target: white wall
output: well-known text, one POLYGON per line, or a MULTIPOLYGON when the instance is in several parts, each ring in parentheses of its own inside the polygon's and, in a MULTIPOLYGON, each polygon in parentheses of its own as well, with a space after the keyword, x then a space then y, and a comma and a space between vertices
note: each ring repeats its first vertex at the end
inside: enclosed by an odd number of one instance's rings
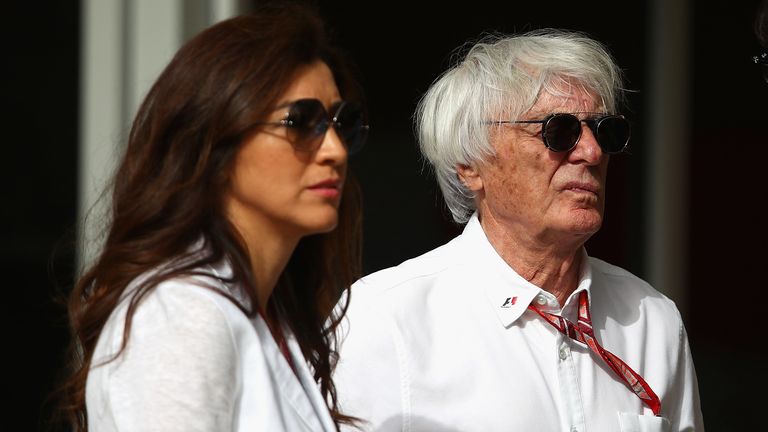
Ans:
POLYGON ((126 140, 132 119, 146 92, 181 44, 204 27, 236 14, 243 9, 239 0, 83 0, 82 7, 81 71, 80 84, 79 191, 78 218, 81 222, 80 231, 79 267, 91 262, 99 251, 99 231, 107 221, 105 217, 110 198, 102 195, 113 172, 126 140))

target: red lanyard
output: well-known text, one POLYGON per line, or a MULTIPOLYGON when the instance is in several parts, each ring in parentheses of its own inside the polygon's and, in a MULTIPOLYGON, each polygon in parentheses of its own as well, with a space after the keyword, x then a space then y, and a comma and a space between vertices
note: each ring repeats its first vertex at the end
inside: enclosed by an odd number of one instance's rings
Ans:
POLYGON ((286 339, 279 324, 275 325, 276 341, 284 357, 295 374, 296 372, 295 365, 294 365, 286 339))
POLYGON ((586 291, 581 291, 579 298, 578 321, 576 325, 560 316, 541 311, 532 304, 527 307, 539 314, 550 324, 562 333, 582 344, 588 346, 591 350, 602 358, 606 363, 658 417, 661 407, 660 400, 643 378, 618 357, 601 347, 594 336, 588 302, 588 295, 586 291))
POLYGON ((260 310, 258 311, 271 333, 273 338, 278 346, 281 352, 292 370, 296 373, 296 369, 292 359, 288 345, 279 322, 275 323, 275 326, 270 325, 266 318, 265 314, 260 310))

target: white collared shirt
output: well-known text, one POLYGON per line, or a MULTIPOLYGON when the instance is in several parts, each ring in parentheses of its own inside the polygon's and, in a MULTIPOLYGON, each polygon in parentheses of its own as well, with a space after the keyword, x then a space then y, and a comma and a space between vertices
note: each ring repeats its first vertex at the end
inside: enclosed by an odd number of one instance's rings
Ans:
POLYGON ((364 431, 567 431, 571 432, 636 431, 703 431, 703 425, 695 372, 683 323, 674 303, 631 273, 594 258, 584 259, 579 286, 561 309, 555 297, 524 279, 508 266, 490 245, 475 215, 458 238, 426 254, 365 277, 353 285, 349 310, 341 329, 340 361, 334 376, 342 412, 367 420, 364 431), (579 291, 589 291, 594 332, 602 346, 622 359, 645 379, 661 400, 661 416, 657 418, 606 364, 585 346, 566 337, 526 307, 532 302, 545 311, 562 315, 575 322, 579 291))

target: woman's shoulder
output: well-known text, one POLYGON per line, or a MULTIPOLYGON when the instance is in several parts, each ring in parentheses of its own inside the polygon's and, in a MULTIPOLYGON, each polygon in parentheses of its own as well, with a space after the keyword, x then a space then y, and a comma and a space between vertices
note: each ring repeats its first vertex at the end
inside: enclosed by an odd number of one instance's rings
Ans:
MULTIPOLYGON (((175 417, 181 421, 189 421, 202 413, 211 413, 207 420, 213 419, 216 412, 231 412, 242 384, 244 344, 260 343, 249 316, 225 295, 224 288, 215 286, 218 279, 199 274, 172 277, 149 287, 144 296, 137 297, 132 310, 127 342, 123 348, 126 319, 135 291, 124 298, 103 329, 93 357, 86 390, 89 419, 98 424, 121 421, 126 430, 138 424, 161 422, 175 417), (126 415, 127 412, 141 412, 141 416, 126 415)), ((166 430, 176 430, 169 426, 166 430)))
POLYGON ((110 356, 121 350, 126 320, 130 312, 129 345, 146 344, 150 345, 174 343, 178 340, 186 341, 179 347, 186 347, 192 350, 205 349, 224 352, 237 348, 242 334, 253 332, 253 323, 248 313, 248 306, 237 284, 224 282, 214 270, 201 268, 187 274, 170 277, 152 285, 151 280, 152 275, 143 275, 128 287, 125 294, 103 328, 96 351, 97 356, 110 356))
POLYGON ((151 322, 158 321, 200 327, 206 320, 208 324, 217 324, 222 325, 241 318, 246 318, 246 308, 237 292, 237 287, 232 284, 225 283, 215 277, 201 274, 176 276, 162 281, 148 291, 146 295, 137 302, 134 320, 140 320, 146 315, 152 317, 151 322))

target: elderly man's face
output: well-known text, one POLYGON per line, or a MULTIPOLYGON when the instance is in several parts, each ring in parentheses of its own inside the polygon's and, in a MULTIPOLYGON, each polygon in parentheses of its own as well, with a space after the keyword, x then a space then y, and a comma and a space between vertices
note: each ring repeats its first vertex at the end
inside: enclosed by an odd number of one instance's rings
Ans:
MULTIPOLYGON (((547 149, 541 140, 541 124, 521 124, 505 125, 492 132, 491 141, 497 154, 477 169, 483 189, 478 192, 481 200, 481 218, 491 217, 505 228, 524 236, 531 236, 540 241, 584 240, 596 232, 602 224, 608 156, 603 153, 590 129, 582 122, 582 135, 576 147, 569 152, 554 152, 547 149)), ((603 108, 594 96, 574 86, 570 89, 567 97, 544 94, 530 112, 520 119, 539 120, 554 112, 564 113, 597 112, 603 108)))

